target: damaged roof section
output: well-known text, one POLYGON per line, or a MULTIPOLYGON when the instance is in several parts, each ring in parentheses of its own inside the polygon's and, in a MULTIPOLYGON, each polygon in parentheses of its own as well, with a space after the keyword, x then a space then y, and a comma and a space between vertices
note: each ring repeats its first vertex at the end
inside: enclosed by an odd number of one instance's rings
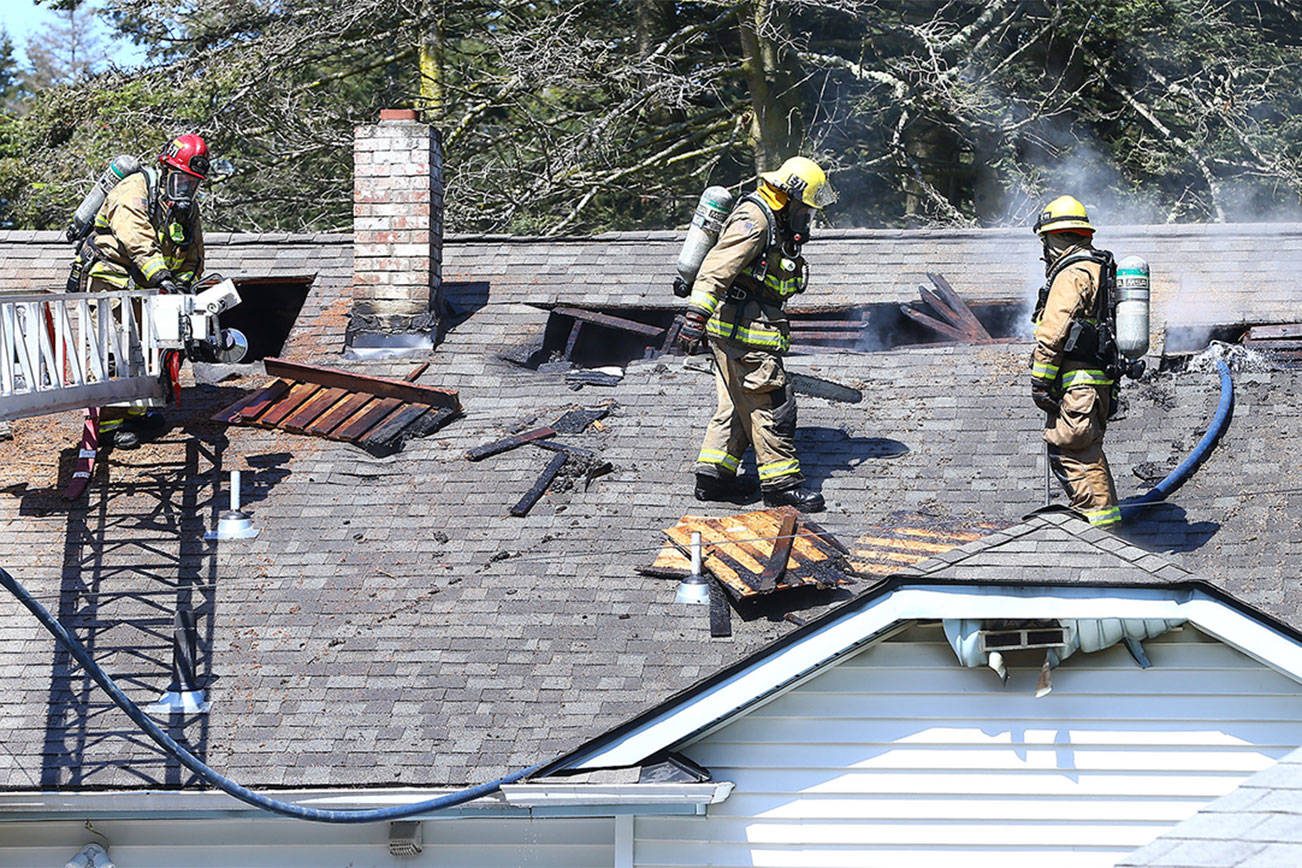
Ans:
POLYGON ((429 366, 421 365, 405 382, 383 379, 330 368, 288 362, 281 359, 265 359, 266 373, 279 378, 213 415, 211 420, 228 424, 282 429, 288 432, 350 442, 378 456, 398 452, 408 440, 429 435, 463 412, 456 391, 420 385, 411 382, 429 366))

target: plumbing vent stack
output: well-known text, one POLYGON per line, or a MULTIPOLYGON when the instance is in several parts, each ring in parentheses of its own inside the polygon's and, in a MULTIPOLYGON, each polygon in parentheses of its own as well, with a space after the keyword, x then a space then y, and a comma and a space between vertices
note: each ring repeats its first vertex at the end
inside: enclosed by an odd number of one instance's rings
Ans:
POLYGON ((197 631, 192 611, 186 607, 177 610, 174 616, 172 652, 172 682, 160 698, 145 708, 147 713, 162 716, 168 716, 173 713, 188 714, 206 714, 210 708, 204 691, 197 688, 197 631))
POLYGON ((252 539, 259 534, 259 530, 253 527, 250 516, 240 509, 241 470, 231 470, 230 475, 230 508, 219 515, 218 525, 216 529, 205 533, 205 539, 214 540, 252 539))

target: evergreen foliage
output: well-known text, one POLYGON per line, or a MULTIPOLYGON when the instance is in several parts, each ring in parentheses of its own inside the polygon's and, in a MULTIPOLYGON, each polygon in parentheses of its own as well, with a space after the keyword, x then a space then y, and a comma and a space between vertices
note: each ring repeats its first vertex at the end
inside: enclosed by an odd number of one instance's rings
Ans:
MULTIPOLYGON (((549 0, 543 3, 415 0, 104 0, 110 27, 148 49, 149 66, 65 76, 14 102, 14 90, 0 119, 0 223, 60 229, 86 186, 119 151, 150 156, 175 133, 198 131, 237 172, 208 191, 208 226, 244 230, 347 230, 351 223, 351 131, 387 107, 418 107, 445 137, 449 232, 570 233, 683 225, 707 183, 749 187, 756 173, 796 149, 826 165, 842 199, 826 216, 837 226, 1024 224, 1043 198, 1067 191, 1087 202, 1100 222, 1278 219, 1296 214, 1302 194, 1302 11, 1286 0, 848 0, 549 0)), ((13 80, 0 39, 0 89, 13 80)))

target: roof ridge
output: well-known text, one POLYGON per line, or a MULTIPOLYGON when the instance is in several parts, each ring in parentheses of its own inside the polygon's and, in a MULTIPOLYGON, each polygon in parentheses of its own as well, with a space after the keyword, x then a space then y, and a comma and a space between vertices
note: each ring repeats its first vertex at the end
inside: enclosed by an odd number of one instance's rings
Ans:
POLYGON ((1064 507, 1052 511, 1031 513, 1021 522, 911 565, 895 574, 902 578, 915 578, 935 575, 977 555, 995 550, 1032 535, 1046 535, 1051 542, 1054 535, 1061 541, 1065 538, 1083 543, 1103 555, 1115 558, 1161 581, 1167 582, 1197 579, 1197 575, 1160 555, 1129 542, 1111 532, 1092 526, 1083 518, 1064 507))

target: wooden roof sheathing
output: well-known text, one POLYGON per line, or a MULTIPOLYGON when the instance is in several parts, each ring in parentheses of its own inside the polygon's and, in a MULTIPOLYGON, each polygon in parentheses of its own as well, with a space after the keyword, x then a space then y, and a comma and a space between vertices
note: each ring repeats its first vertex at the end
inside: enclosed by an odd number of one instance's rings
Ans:
POLYGON ((655 567, 691 568, 685 556, 690 551, 692 532, 701 533, 703 566, 737 599, 752 597, 774 590, 811 585, 826 587, 853 583, 845 575, 847 550, 832 536, 789 506, 716 518, 685 516, 675 525, 663 531, 677 549, 660 552, 655 567), (774 552, 783 519, 788 516, 796 517, 795 532, 785 570, 774 587, 765 589, 762 576, 774 552))
POLYGON ((265 359, 266 371, 280 379, 213 414, 212 420, 229 424, 282 429, 290 432, 351 442, 379 456, 399 451, 407 440, 430 434, 462 413, 457 392, 403 381, 375 378, 335 369, 292 363, 279 359, 265 359))

